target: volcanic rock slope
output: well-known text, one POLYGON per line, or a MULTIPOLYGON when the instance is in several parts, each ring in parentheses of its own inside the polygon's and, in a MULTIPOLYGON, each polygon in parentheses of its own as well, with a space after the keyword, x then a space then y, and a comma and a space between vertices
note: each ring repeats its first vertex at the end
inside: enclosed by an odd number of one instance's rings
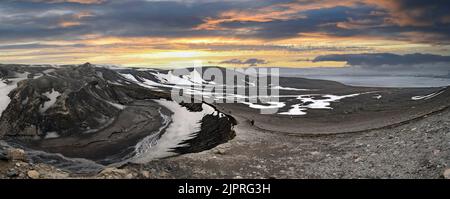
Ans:
POLYGON ((40 150, 52 153, 58 153, 68 157, 79 158, 86 158, 104 164, 108 164, 128 160, 135 160, 137 155, 144 157, 154 145, 158 145, 161 138, 169 136, 175 137, 173 143, 166 138, 164 151, 158 152, 167 155, 195 152, 211 148, 232 138, 233 134, 232 128, 233 122, 232 118, 216 110, 210 105, 201 103, 179 104, 172 101, 168 92, 163 90, 144 86, 138 81, 133 81, 126 77, 127 71, 139 71, 114 69, 103 67, 96 67, 88 63, 83 65, 73 66, 40 66, 0 65, 2 95, 1 100, 0 137, 12 145, 33 150, 40 150), (180 122, 171 117, 182 111, 198 116, 198 120, 186 125, 193 128, 184 129, 183 134, 169 135, 165 132, 178 125, 172 123, 180 122), (174 110, 169 107, 177 107, 180 111, 174 110), (191 139, 196 145, 190 144, 191 139))

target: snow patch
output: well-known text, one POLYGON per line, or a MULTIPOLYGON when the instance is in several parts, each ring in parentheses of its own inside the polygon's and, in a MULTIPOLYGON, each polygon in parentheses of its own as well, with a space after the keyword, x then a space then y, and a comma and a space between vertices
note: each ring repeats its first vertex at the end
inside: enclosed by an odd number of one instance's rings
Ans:
POLYGON ((243 80, 242 79, 243 82, 250 86, 251 86, 255 87, 256 85, 256 83, 243 80))
POLYGON ((52 91, 50 92, 46 92, 42 94, 44 95, 50 99, 50 100, 45 102, 40 109, 40 112, 43 113, 47 111, 50 107, 54 105, 57 100, 57 98, 62 94, 52 89, 52 91))
MULTIPOLYGON (((199 132, 201 127, 201 121, 203 117, 210 114, 214 114, 216 111, 210 106, 206 104, 202 104, 203 111, 199 112, 190 112, 187 108, 182 106, 177 103, 172 101, 162 100, 155 100, 156 102, 170 110, 173 114, 171 118, 173 122, 169 124, 169 125, 160 139, 153 141, 157 143, 153 145, 155 146, 147 147, 142 147, 142 141, 139 143, 137 145, 136 156, 130 161, 137 163, 143 163, 148 162, 152 160, 172 156, 177 154, 171 150, 177 147, 182 147, 186 145, 180 144, 184 141, 189 140, 195 137, 197 132, 199 132)), ((144 139, 143 141, 148 142, 149 139, 154 140, 150 138, 148 139, 144 139)))
POLYGON ((22 74, 18 74, 18 78, 14 78, 7 80, 0 81, 0 116, 1 116, 3 112, 8 106, 11 101, 10 96, 9 98, 8 94, 17 87, 17 83, 23 80, 27 79, 27 77, 28 73, 24 73, 22 74), (6 81, 11 81, 9 82, 6 81))
POLYGON ((126 108, 126 106, 116 103, 107 101, 109 104, 120 110, 122 110, 126 108))
POLYGON ((182 76, 187 79, 194 84, 206 84, 210 83, 206 81, 202 78, 202 76, 198 71, 194 69, 193 72, 192 70, 189 76, 182 76))
POLYGON ((443 93, 445 91, 443 90, 438 92, 437 92, 429 94, 430 95, 420 96, 415 96, 410 99, 414 100, 427 100, 437 96, 443 93))
POLYGON ((153 74, 161 83, 167 84, 178 85, 190 85, 193 83, 183 78, 178 77, 180 76, 173 75, 171 71, 169 71, 168 74, 161 73, 157 72, 156 73, 152 72, 149 73, 153 74))
POLYGON ((298 96, 297 100, 301 100, 302 104, 298 104, 292 105, 290 110, 286 112, 282 112, 277 114, 286 115, 307 115, 306 110, 309 109, 332 109, 331 104, 333 102, 337 102, 342 99, 351 97, 355 97, 361 95, 361 93, 355 93, 357 94, 344 95, 340 96, 334 95, 302 95, 298 96), (314 97, 319 97, 325 99, 314 99, 314 97))
MULTIPOLYGON (((173 74, 172 71, 168 71, 168 73, 167 74, 153 70, 146 70, 144 71, 151 74, 160 82, 156 82, 143 78, 142 78, 145 82, 146 84, 154 86, 169 87, 173 85, 187 86, 209 84, 215 84, 215 82, 209 81, 207 81, 202 78, 202 74, 201 74, 196 70, 191 71, 189 75, 185 75, 179 76, 173 74)), ((130 75, 129 73, 128 76, 130 75)))
POLYGON ((312 109, 332 109, 330 105, 331 105, 331 102, 336 102, 342 99, 351 97, 355 97, 360 95, 358 92, 357 94, 345 95, 341 96, 333 95, 322 95, 321 97, 326 99, 317 99, 317 100, 313 97, 309 95, 302 95, 297 98, 298 99, 300 100, 304 103, 309 103, 305 107, 312 109))
POLYGON ((120 75, 129 80, 130 80, 135 83, 143 87, 152 89, 156 89, 157 88, 153 86, 158 86, 163 84, 159 84, 155 82, 145 79, 144 78, 144 83, 139 81, 131 74, 126 74, 120 73, 120 75))
POLYGON ((265 104, 270 104, 268 105, 263 105, 247 102, 245 102, 241 101, 240 103, 248 105, 250 108, 259 109, 272 109, 281 108, 285 106, 285 103, 283 102, 265 102, 265 104))
POLYGON ((303 108, 299 105, 301 104, 294 104, 296 105, 292 105, 290 110, 286 112, 283 112, 277 114, 284 115, 305 115, 308 113, 304 112, 308 109, 304 108, 303 108))
POLYGON ((47 132, 45 138, 46 139, 50 139, 59 138, 60 137, 58 133, 56 132, 47 132))
POLYGON ((310 89, 304 89, 294 88, 288 87, 276 86, 271 87, 274 89, 283 90, 299 91, 310 91, 310 89))

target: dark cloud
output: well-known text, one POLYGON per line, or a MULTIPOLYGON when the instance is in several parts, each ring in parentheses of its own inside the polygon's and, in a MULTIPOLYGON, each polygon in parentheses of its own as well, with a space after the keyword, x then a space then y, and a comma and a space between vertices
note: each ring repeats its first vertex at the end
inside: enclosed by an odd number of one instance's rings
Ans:
MULTIPOLYGON (((348 37, 357 36, 367 37, 368 36, 399 40, 429 43, 446 44, 450 44, 450 26, 442 23, 437 20, 425 25, 418 26, 411 24, 404 24, 394 23, 394 20, 399 20, 403 16, 392 15, 385 10, 374 5, 361 5, 356 7, 350 7, 340 6, 334 7, 301 11, 297 14, 304 17, 288 19, 281 19, 261 22, 247 21, 235 21, 222 23, 221 26, 227 29, 235 29, 246 28, 252 30, 243 34, 237 33, 235 34, 241 37, 256 37, 268 39, 290 38, 297 37, 303 33, 321 33, 332 36, 348 37)), ((433 11, 424 11, 425 13, 433 11)))
POLYGON ((0 45, 0 50, 9 50, 13 49, 17 50, 24 49, 34 49, 47 48, 51 48, 70 47, 86 47, 86 45, 79 44, 69 45, 51 45, 35 43, 31 43, 29 44, 20 44, 4 45, 0 45))
POLYGON ((84 4, 100 4, 105 2, 108 0, 18 0, 20 1, 29 2, 46 3, 67 3, 84 4))
MULTIPOLYGON (((269 18, 269 20, 253 21, 243 19, 239 20, 225 21, 218 24, 219 29, 203 30, 196 29, 208 19, 221 18, 223 13, 229 11, 257 11, 267 6, 295 2, 289 0, 277 1, 273 0, 261 1, 217 1, 195 0, 181 1, 113 0, 9 0, 0 2, 0 41, 27 39, 31 40, 46 39, 53 40, 62 39, 67 40, 76 39, 84 35, 96 35, 130 37, 163 37, 168 38, 177 37, 224 36, 247 38, 277 39, 297 37, 303 33, 321 33, 333 36, 372 36, 400 40, 410 40, 422 42, 448 44, 450 40, 450 4, 444 1, 434 0, 406 0, 384 1, 378 2, 367 0, 355 5, 339 6, 301 10, 284 18, 269 18), (88 16, 80 17, 80 13, 87 12, 88 16), (63 26, 64 22, 68 22, 72 26, 63 26)), ((316 1, 302 1, 297 4, 308 4, 316 1)), ((289 9, 284 6, 278 9, 289 9)))
POLYGON ((393 0, 395 1, 390 0, 389 7, 385 7, 391 10, 391 14, 394 18, 392 20, 405 24, 421 26, 436 26, 446 24, 450 24, 449 18, 450 16, 450 5, 448 2, 440 0, 393 0))
POLYGON ((265 64, 269 63, 268 61, 261 59, 252 58, 250 59, 244 60, 236 59, 232 59, 220 62, 220 64, 224 64, 241 65, 256 66, 261 64, 265 64))
MULTIPOLYGON (((411 54, 401 55, 386 53, 374 53, 372 54, 335 54, 319 56, 312 60, 312 62, 319 62, 332 61, 347 62, 347 66, 343 67, 331 67, 323 63, 325 67, 318 67, 295 69, 283 69, 282 73, 286 76, 319 76, 323 77, 330 76, 338 76, 342 77, 351 76, 382 76, 386 77, 391 76, 404 76, 427 77, 450 78, 450 56, 445 56, 429 54, 411 54)), ((298 61, 308 61, 303 58, 298 61)))
POLYGON ((349 65, 354 66, 371 66, 394 65, 412 65, 419 64, 442 63, 450 63, 450 56, 445 56, 429 54, 419 54, 421 53, 412 54, 400 55, 388 53, 375 53, 371 54, 335 54, 319 56, 314 59, 313 62, 332 61, 336 61, 345 62, 349 65))
POLYGON ((301 33, 322 32, 335 34, 339 34, 338 29, 335 24, 342 21, 346 21, 348 18, 361 12, 367 12, 365 8, 351 8, 338 6, 338 7, 310 10, 298 13, 299 17, 301 15, 305 17, 290 19, 281 19, 262 22, 246 21, 235 21, 222 23, 221 26, 227 29, 235 29, 246 28, 254 30, 249 33, 240 34, 236 33, 240 36, 245 37, 256 37, 269 39, 282 38, 289 38, 298 36, 301 33))
POLYGON ((0 39, 4 40, 13 39, 76 39, 84 35, 94 35, 133 37, 185 37, 219 35, 226 34, 226 32, 218 32, 195 30, 193 29, 202 23, 205 18, 215 15, 232 8, 235 3, 222 2, 186 3, 175 1, 139 1, 124 0, 122 1, 106 1, 101 4, 55 3, 11 1, 4 2, 0 2, 0 12, 2 12, 2 16, 0 16, 0 39), (73 26, 62 26, 62 22, 75 22, 73 26), (89 13, 89 15, 84 17, 79 16, 83 13, 89 13))

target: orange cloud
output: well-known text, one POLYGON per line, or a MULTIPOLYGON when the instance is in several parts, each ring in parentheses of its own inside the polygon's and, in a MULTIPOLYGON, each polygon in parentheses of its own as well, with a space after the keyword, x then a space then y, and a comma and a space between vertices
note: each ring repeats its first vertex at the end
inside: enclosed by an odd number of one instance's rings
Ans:
POLYGON ((234 10, 226 11, 220 14, 218 18, 208 18, 203 21, 205 22, 194 29, 201 30, 215 30, 222 29, 219 24, 230 22, 267 22, 277 20, 285 20, 292 19, 305 18, 299 12, 308 10, 328 8, 339 6, 347 6, 349 7, 354 6, 359 2, 356 0, 324 0, 312 1, 298 0, 294 2, 273 4, 269 6, 263 7, 256 9, 238 9, 234 10))
MULTIPOLYGON (((289 19, 302 18, 301 11, 329 8, 340 6, 352 7, 364 4, 378 7, 387 11, 386 13, 369 13, 372 15, 382 14, 388 16, 385 21, 385 25, 393 25, 406 26, 410 25, 415 26, 428 26, 433 24, 434 20, 444 23, 450 23, 450 14, 437 19, 429 20, 421 19, 422 16, 427 16, 427 13, 430 12, 430 8, 438 7, 440 5, 433 5, 425 7, 418 6, 405 8, 405 2, 397 0, 319 0, 315 1, 305 0, 297 0, 293 2, 273 4, 265 7, 248 9, 238 9, 226 11, 222 13, 216 18, 206 18, 203 23, 194 29, 201 30, 219 30, 224 28, 220 27, 220 24, 230 22, 267 22, 275 20, 285 20, 289 19)), ((338 25, 344 28, 357 27, 361 27, 368 24, 361 21, 357 23, 342 23, 338 25)))
POLYGON ((59 23, 59 27, 64 27, 62 28, 77 26, 81 25, 81 24, 80 22, 72 21, 64 21, 59 23))
POLYGON ((74 14, 73 17, 77 19, 81 19, 87 17, 95 16, 92 12, 88 11, 81 11, 81 12, 74 14))
POLYGON ((86 17, 90 17, 95 15, 92 12, 88 11, 81 11, 81 12, 73 14, 70 18, 72 19, 66 19, 61 21, 58 25, 60 27, 66 28, 67 27, 79 26, 83 24, 81 23, 83 22, 79 21, 86 17))

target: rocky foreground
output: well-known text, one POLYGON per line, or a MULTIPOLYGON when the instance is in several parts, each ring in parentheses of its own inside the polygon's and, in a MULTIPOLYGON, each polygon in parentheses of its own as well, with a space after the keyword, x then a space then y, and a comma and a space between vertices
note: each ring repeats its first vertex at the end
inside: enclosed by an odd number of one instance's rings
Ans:
POLYGON ((0 156, 0 178, 149 178, 445 178, 450 179, 450 108, 439 112, 419 118, 399 126, 374 130, 362 133, 331 135, 312 137, 295 136, 272 132, 262 132, 253 128, 249 121, 237 118, 239 123, 236 127, 236 137, 229 142, 218 146, 211 150, 165 159, 152 161, 145 164, 131 164, 125 165, 120 168, 110 167, 96 174, 90 175, 80 175, 66 172, 45 164, 31 164, 26 161, 25 154, 20 150, 14 150, 0 156))

